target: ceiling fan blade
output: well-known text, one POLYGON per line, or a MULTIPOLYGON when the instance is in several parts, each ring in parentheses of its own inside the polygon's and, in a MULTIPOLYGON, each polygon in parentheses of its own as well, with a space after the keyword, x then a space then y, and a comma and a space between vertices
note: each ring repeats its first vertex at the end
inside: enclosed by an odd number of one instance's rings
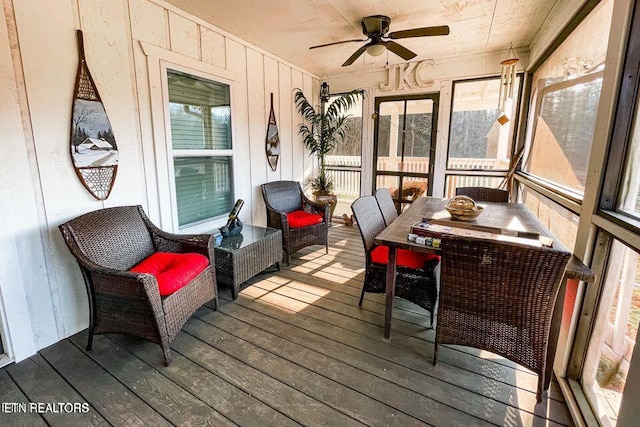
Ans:
POLYGON ((395 42, 391 41, 386 41, 382 43, 384 43, 389 51, 390 51, 401 57, 402 59, 407 60, 413 59, 417 54, 395 42))
POLYGON ((342 66, 348 66, 354 63, 356 59, 362 55, 371 44, 372 43, 367 43, 367 44, 361 47, 350 57, 345 62, 342 66))
POLYGON ((448 26, 440 26, 417 28, 411 29, 392 32, 387 35, 388 38, 393 39, 398 39, 415 37, 434 36, 439 36, 446 35, 450 34, 450 30, 448 26))
POLYGON ((335 42, 328 43, 320 45, 309 47, 309 49, 313 49, 325 47, 339 44, 355 42, 365 42, 369 40, 367 39, 354 39, 350 40, 347 40, 335 42))

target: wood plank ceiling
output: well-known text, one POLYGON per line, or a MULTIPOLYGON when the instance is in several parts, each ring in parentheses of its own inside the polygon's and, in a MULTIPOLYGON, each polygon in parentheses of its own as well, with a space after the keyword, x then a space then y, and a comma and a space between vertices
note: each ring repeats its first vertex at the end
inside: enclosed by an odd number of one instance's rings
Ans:
POLYGON ((375 57, 364 54, 351 66, 343 68, 341 64, 361 45, 358 41, 309 51, 310 46, 344 40, 364 38, 360 23, 362 17, 379 14, 391 17, 391 31, 430 26, 449 25, 451 33, 447 36, 402 39, 401 44, 417 53, 415 61, 444 58, 505 50, 513 43, 514 48, 528 48, 556 2, 549 0, 377 0, 366 1, 326 0, 167 0, 172 4, 304 69, 320 75, 324 73, 331 75, 368 69, 401 62, 402 59, 391 53, 375 57))

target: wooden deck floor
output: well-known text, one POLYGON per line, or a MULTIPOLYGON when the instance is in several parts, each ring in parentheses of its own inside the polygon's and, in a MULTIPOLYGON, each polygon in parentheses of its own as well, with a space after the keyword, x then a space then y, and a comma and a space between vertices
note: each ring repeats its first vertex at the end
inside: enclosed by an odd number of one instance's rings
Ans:
POLYGON ((291 267, 264 273, 252 279, 236 301, 231 301, 229 290, 222 290, 219 311, 204 306, 190 319, 173 343, 173 364, 164 368, 161 347, 135 338, 121 335, 96 336, 93 351, 85 353, 86 331, 45 349, 29 359, 0 370, 0 402, 88 402, 87 413, 10 413, 6 407, 0 408, 0 424, 33 426, 112 425, 230 425, 255 426, 324 425, 331 426, 380 425, 403 426, 419 425, 452 426, 504 425, 511 426, 572 425, 570 415, 555 381, 543 403, 535 405, 536 376, 495 355, 471 349, 443 346, 439 366, 431 366, 434 334, 425 311, 405 301, 396 300, 391 340, 383 339, 384 296, 368 293, 362 308, 357 305, 363 277, 363 249, 357 229, 336 225, 330 231, 331 244, 329 256, 318 245, 297 253, 291 267))

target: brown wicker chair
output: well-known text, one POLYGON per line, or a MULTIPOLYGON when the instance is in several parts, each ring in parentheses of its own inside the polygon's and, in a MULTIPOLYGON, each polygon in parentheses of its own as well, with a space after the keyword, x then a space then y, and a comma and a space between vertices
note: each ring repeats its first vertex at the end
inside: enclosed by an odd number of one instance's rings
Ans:
POLYGON ((146 216, 141 206, 123 206, 104 209, 85 214, 59 226, 66 243, 79 264, 86 286, 89 300, 90 320, 87 350, 91 350, 94 334, 115 333, 128 333, 159 344, 163 349, 166 366, 171 363, 170 344, 188 318, 201 306, 212 299, 218 306, 213 254, 213 240, 210 235, 175 235, 164 232, 153 225, 146 216), (161 298, 156 277, 150 274, 129 272, 131 268, 155 252, 196 253, 209 257, 209 265, 188 284, 170 295, 161 298))
POLYGON ((330 207, 310 200, 304 195, 300 183, 296 181, 276 181, 260 185, 267 210, 267 227, 282 229, 283 249, 286 257, 287 265, 290 265, 291 255, 302 248, 312 245, 325 245, 326 254, 328 251, 328 226, 330 218, 330 207), (297 228, 291 226, 288 213, 303 211, 322 216, 322 222, 315 224, 297 228))
MULTIPOLYGON (((422 307, 431 313, 431 325, 432 325, 437 296, 437 283, 435 271, 439 261, 439 257, 435 255, 421 254, 406 250, 399 249, 397 256, 396 288, 395 292, 396 296, 410 301, 422 307), (414 263, 416 268, 401 265, 403 257, 409 257, 418 262, 414 263)), ((366 255, 365 278, 358 306, 362 305, 365 292, 380 293, 386 293, 386 258, 383 254, 383 262, 377 262, 380 256, 374 251, 379 251, 384 248, 375 244, 375 238, 385 227, 383 217, 374 196, 363 196, 356 200, 351 206, 355 218, 359 227, 366 255)))
POLYGON ((566 265, 570 257, 569 253, 549 248, 528 246, 511 243, 451 236, 443 236, 441 250, 442 260, 440 281, 441 285, 435 340, 434 365, 437 365, 439 345, 444 344, 453 344, 473 347, 493 352, 524 366, 538 375, 537 402, 541 401, 544 379, 545 365, 551 319, 554 305, 566 265))
POLYGON ((385 225, 388 226, 398 217, 397 209, 395 204, 388 189, 384 188, 381 188, 376 191, 375 195, 378 205, 383 216, 385 225))
POLYGON ((476 201, 483 202, 502 202, 506 203, 509 202, 509 191, 494 188, 480 187, 457 187, 456 190, 456 195, 462 195, 470 197, 476 201))

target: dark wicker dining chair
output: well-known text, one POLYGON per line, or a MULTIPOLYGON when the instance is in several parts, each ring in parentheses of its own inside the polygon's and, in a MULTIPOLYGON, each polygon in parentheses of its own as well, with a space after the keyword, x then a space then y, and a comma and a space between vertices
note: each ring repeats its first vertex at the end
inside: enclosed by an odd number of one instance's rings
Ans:
MULTIPOLYGON (((382 214, 374 196, 364 196, 357 199, 351 206, 355 218, 358 225, 363 242, 366 258, 364 283, 358 306, 362 306, 365 292, 386 293, 386 271, 389 251, 388 247, 375 244, 375 237, 384 230, 385 226, 382 214)), ((431 323, 433 327, 434 311, 437 299, 437 282, 435 272, 439 259, 438 255, 420 253, 408 250, 398 249, 395 296, 408 300, 420 306, 429 312, 431 316, 431 323)))
POLYGON ((384 219, 385 225, 388 226, 398 217, 397 209, 390 192, 387 188, 381 188, 376 191, 375 196, 379 207, 384 219))
POLYGON ((282 229, 283 243, 283 250, 286 257, 287 265, 290 265, 291 255, 302 248, 312 245, 325 245, 325 250, 328 254, 328 226, 330 218, 330 207, 310 200, 304 195, 300 183, 296 181, 275 181, 260 185, 266 206, 268 227, 282 229))
POLYGON ((565 268, 570 257, 570 253, 550 248, 529 246, 512 243, 453 236, 443 236, 441 246, 441 257, 440 294, 434 353, 434 365, 437 364, 440 344, 450 344, 474 347, 498 354, 531 370, 538 375, 537 402, 541 401, 544 381, 545 365, 552 313, 565 268))
POLYGON ((509 203, 509 191, 495 188, 479 187, 457 187, 456 190, 456 195, 462 195, 467 196, 473 199, 477 202, 500 202, 509 203))
POLYGON ((209 234, 197 235, 176 235, 164 232, 152 224, 145 214, 141 206, 123 206, 103 209, 82 215, 59 226, 67 246, 79 264, 89 298, 89 324, 87 350, 91 350, 94 334, 115 333, 131 334, 158 344, 162 347, 166 365, 171 363, 170 344, 188 318, 199 308, 213 299, 217 308, 217 293, 214 260, 214 241, 209 234), (169 264, 155 274, 131 271, 141 267, 145 260, 150 260, 153 266, 160 267, 163 260, 169 260, 169 264))

